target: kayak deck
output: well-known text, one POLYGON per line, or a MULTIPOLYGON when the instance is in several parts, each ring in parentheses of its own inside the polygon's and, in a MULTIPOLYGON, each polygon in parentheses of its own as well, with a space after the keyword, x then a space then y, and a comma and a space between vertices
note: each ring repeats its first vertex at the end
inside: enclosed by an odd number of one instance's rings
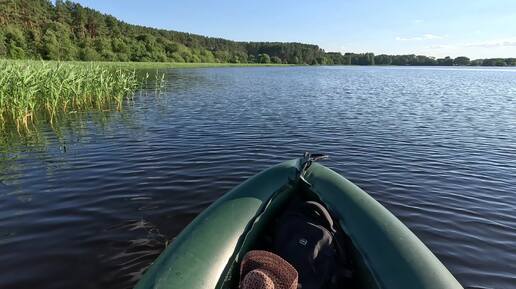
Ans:
POLYGON ((162 289, 183 288, 238 288, 238 268, 240 261, 248 250, 267 246, 261 237, 266 235, 268 226, 293 197, 319 201, 327 207, 335 221, 351 240, 357 272, 357 288, 408 289, 420 288, 425 289, 458 289, 463 288, 438 259, 412 232, 384 207, 355 185, 335 172, 319 164, 313 163, 303 174, 303 178, 299 177, 302 159, 295 159, 270 168, 249 179, 222 197, 197 217, 160 256, 147 271, 137 285, 136 289, 158 288, 162 289))

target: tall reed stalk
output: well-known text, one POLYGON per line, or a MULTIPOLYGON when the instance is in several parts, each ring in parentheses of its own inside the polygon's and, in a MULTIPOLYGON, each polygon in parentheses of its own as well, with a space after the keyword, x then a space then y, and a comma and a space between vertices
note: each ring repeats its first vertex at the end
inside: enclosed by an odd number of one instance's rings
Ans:
POLYGON ((17 128, 24 127, 28 128, 29 124, 38 116, 47 117, 51 123, 58 113, 74 111, 102 110, 114 107, 120 109, 124 99, 131 97, 139 85, 139 81, 134 70, 129 70, 96 63, 74 63, 31 61, 18 61, 0 60, 0 128, 11 122, 15 124, 17 128))

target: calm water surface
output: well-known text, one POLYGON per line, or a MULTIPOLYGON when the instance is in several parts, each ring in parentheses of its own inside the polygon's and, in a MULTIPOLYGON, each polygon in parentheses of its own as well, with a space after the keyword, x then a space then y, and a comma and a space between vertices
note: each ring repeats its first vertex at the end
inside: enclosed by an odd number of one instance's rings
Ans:
POLYGON ((290 67, 286 68, 232 68, 167 70, 167 90, 159 96, 150 91, 141 91, 124 111, 70 115, 52 128, 43 126, 29 137, 6 134, 2 136, 0 166, 0 288, 131 288, 144 270, 173 238, 201 211, 225 192, 259 171, 279 162, 300 156, 304 151, 328 153, 331 157, 325 164, 355 182, 388 208, 415 232, 445 264, 466 288, 516 289, 516 69, 492 69, 341 67, 290 67))

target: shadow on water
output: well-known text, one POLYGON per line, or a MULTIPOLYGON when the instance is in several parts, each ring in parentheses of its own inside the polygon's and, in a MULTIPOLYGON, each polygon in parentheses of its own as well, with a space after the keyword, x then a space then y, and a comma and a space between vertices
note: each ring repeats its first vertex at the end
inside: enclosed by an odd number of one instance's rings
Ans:
POLYGON ((135 284, 140 278, 147 264, 152 263, 168 244, 167 238, 160 232, 158 228, 148 221, 142 219, 140 220, 127 220, 122 223, 110 226, 105 229, 99 234, 88 238, 84 241, 87 246, 106 248, 99 253, 98 258, 101 261, 102 267, 106 269, 106 274, 103 274, 99 283, 101 287, 112 288, 129 288, 135 284))

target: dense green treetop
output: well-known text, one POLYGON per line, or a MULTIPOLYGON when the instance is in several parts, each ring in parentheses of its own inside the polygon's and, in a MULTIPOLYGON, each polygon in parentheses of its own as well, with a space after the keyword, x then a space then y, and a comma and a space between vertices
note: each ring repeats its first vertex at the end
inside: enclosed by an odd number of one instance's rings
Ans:
POLYGON ((135 61, 213 63, 283 63, 296 64, 393 65, 492 65, 501 66, 516 65, 516 58, 475 60, 471 61, 466 57, 436 59, 431 57, 416 55, 375 55, 371 53, 350 53, 326 52, 316 45, 297 43, 267 42, 238 42, 219 38, 207 37, 188 33, 158 29, 128 24, 110 16, 69 1, 56 0, 55 4, 47 0, 0 0, 0 58, 21 59, 104 61, 135 61))

